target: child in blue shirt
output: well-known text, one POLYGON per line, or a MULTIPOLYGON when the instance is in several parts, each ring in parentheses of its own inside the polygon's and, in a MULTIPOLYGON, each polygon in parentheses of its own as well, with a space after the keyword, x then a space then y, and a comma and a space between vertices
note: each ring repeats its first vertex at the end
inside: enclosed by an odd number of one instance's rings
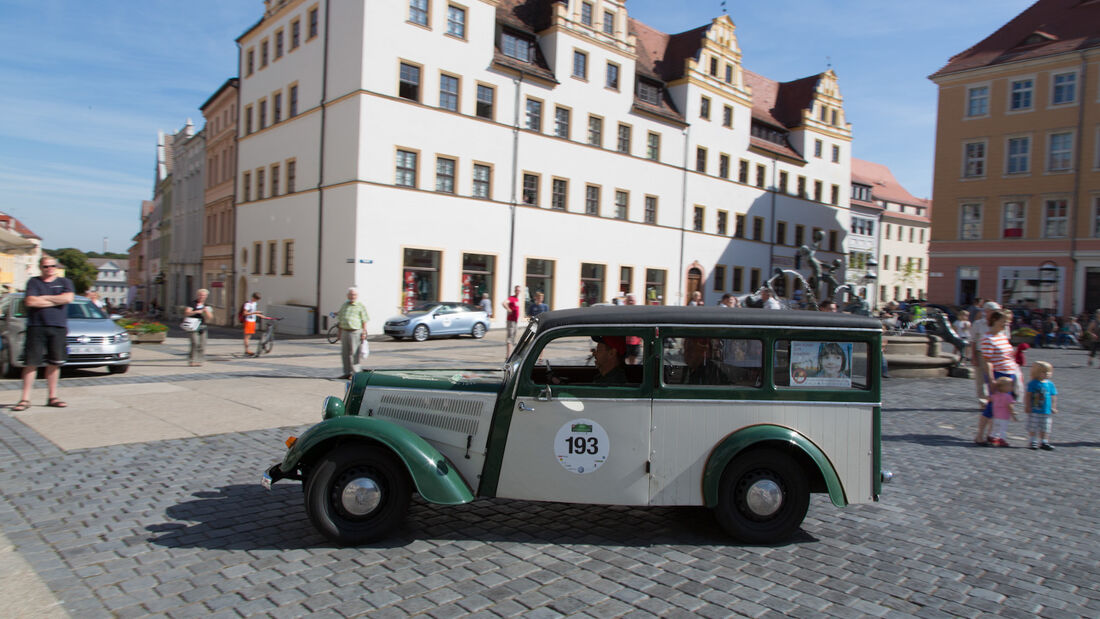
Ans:
POLYGON ((1041 449, 1050 451, 1055 448, 1049 444, 1049 435, 1051 431, 1052 415, 1057 413, 1056 395, 1057 391, 1055 385, 1050 381, 1053 371, 1052 365, 1046 362, 1038 361, 1032 365, 1025 401, 1025 408, 1029 413, 1027 427, 1030 439, 1030 450, 1041 449))

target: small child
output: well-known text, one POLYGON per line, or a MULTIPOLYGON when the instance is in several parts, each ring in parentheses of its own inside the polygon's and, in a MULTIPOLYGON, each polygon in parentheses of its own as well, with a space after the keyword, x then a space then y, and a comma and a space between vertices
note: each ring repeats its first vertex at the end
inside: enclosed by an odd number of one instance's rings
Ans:
POLYGON ((1009 419, 1017 420, 1017 416, 1014 409, 1015 403, 1015 398, 1013 394, 1014 382, 1010 377, 1001 376, 994 382, 995 392, 990 395, 990 401, 992 405, 993 427, 989 444, 998 447, 1009 447, 1006 437, 1009 419))
POLYGON ((964 346, 962 350, 958 351, 962 360, 967 362, 967 353, 970 347, 971 333, 971 328, 972 324, 969 319, 969 312, 966 310, 960 310, 957 318, 952 325, 959 337, 963 340, 964 346))
POLYGON ((1049 435, 1051 431, 1052 415, 1057 413, 1056 395, 1057 391, 1055 385, 1050 381, 1053 371, 1052 365, 1046 362, 1036 361, 1032 366, 1030 375, 1031 379, 1027 386, 1027 392, 1025 398, 1025 408, 1029 413, 1027 428, 1030 440, 1030 449, 1055 450, 1049 442, 1049 435))

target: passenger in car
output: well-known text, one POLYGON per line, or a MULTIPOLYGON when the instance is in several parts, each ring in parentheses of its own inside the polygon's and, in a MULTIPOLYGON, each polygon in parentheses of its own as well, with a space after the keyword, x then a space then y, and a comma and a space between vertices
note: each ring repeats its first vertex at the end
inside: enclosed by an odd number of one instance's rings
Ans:
POLYGON ((732 384, 733 380, 715 359, 711 359, 711 347, 709 338, 684 338, 683 358, 687 369, 685 384, 700 385, 725 385, 732 384))
POLYGON ((626 345, 625 338, 621 336, 593 336, 592 338, 597 344, 593 353, 594 361, 598 374, 593 380, 593 384, 624 384, 629 383, 624 365, 624 360, 626 353, 626 345))

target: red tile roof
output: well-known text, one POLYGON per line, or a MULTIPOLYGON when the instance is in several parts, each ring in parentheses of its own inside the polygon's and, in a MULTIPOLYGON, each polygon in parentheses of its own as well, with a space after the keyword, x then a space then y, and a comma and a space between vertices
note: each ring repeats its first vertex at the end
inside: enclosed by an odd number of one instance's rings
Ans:
POLYGON ((931 201, 914 197, 896 180, 889 168, 884 165, 867 161, 851 157, 851 181, 872 187, 872 195, 874 199, 895 203, 910 205, 918 205, 928 208, 927 214, 930 218, 931 201))
POLYGON ((752 89, 753 108, 752 117, 777 127, 792 128, 802 125, 802 111, 811 107, 821 74, 809 76, 789 82, 776 82, 746 69, 742 69, 744 83, 752 89))
POLYGON ((42 240, 41 237, 34 233, 18 219, 8 214, 0 213, 0 227, 10 230, 25 238, 42 240))
POLYGON ((982 41, 951 58, 948 64, 933 74, 932 78, 966 70, 1092 48, 1100 46, 1100 0, 1039 0, 982 41))

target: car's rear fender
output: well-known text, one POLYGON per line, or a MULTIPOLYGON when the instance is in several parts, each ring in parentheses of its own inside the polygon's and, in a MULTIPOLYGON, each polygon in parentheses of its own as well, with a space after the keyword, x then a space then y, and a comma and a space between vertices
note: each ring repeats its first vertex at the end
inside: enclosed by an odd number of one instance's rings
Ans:
POLYGON ((833 465, 819 447, 803 435, 789 428, 768 424, 762 424, 741 429, 724 438, 712 451, 705 466, 702 483, 705 503, 708 507, 717 506, 720 480, 728 464, 739 454, 751 449, 767 446, 774 446, 788 451, 810 475, 809 481, 811 489, 823 485, 834 505, 842 508, 848 504, 840 479, 833 465))
POLYGON ((467 503, 473 500, 473 493, 455 469, 440 452, 415 433, 386 420, 355 416, 342 416, 325 420, 311 428, 293 443, 281 464, 271 469, 273 481, 279 478, 301 478, 299 470, 308 467, 336 446, 352 442, 380 445, 390 450, 402 461, 422 498, 432 503, 451 505, 467 503))

